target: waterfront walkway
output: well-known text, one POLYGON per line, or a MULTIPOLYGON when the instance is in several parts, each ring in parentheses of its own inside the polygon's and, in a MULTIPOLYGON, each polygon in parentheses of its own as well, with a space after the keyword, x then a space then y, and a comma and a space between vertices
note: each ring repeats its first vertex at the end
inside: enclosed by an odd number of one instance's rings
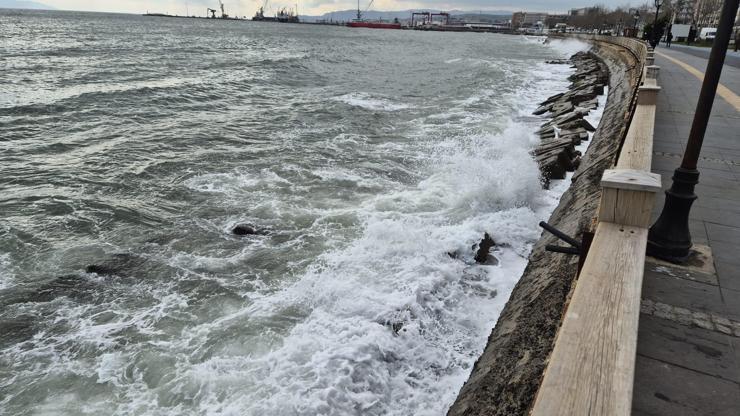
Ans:
MULTIPOLYGON (((707 254, 705 263, 698 262, 688 267, 679 267, 648 258, 645 272, 633 401, 633 415, 740 415, 740 97, 740 68, 727 62, 721 81, 725 88, 716 98, 699 165, 701 176, 696 191, 699 198, 692 208, 690 226, 695 248, 707 254)), ((658 97, 654 142, 652 170, 662 175, 664 189, 670 186, 672 172, 679 164, 689 132, 701 84, 698 76, 705 70, 707 61, 702 51, 659 47, 656 51, 656 65, 660 66, 659 85, 663 88, 658 97)), ((663 194, 657 198, 653 215, 655 220, 663 206, 663 194)))
MULTIPOLYGON (((670 49, 672 51, 678 51, 701 58, 708 59, 711 48, 707 47, 690 46, 673 43, 670 49)), ((732 67, 740 68, 740 51, 736 52, 731 47, 727 54, 725 65, 734 66, 732 67)), ((665 48, 659 47, 660 50, 665 48)))

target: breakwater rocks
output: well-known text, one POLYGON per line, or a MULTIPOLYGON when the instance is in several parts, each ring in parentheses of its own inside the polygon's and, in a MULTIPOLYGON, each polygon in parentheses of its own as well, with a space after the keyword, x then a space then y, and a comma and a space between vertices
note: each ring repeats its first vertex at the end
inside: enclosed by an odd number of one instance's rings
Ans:
MULTIPOLYGON (((535 398, 574 281, 579 257, 545 251, 545 245, 558 243, 556 237, 544 233, 533 248, 526 268, 518 282, 492 331, 485 349, 473 368, 469 378, 448 412, 448 416, 499 415, 527 415, 535 398)), ((644 44, 623 38, 589 37, 592 53, 607 70, 609 90, 607 102, 599 125, 591 138, 591 142, 572 178, 572 182, 548 222, 564 232, 579 239, 584 231, 588 231, 596 214, 601 193, 600 180, 604 170, 613 166, 626 133, 635 104, 646 52, 644 44)))
POLYGON ((582 154, 574 148, 589 138, 589 133, 597 129, 583 118, 598 107, 598 96, 604 94, 604 89, 608 84, 608 69, 594 54, 587 52, 579 52, 571 57, 570 61, 550 61, 551 64, 572 64, 577 71, 568 79, 572 82, 567 92, 557 94, 542 102, 533 115, 548 115, 553 118, 542 125, 538 133, 542 140, 533 153, 540 168, 545 186, 553 179, 565 179, 567 172, 573 172, 580 166, 582 154))

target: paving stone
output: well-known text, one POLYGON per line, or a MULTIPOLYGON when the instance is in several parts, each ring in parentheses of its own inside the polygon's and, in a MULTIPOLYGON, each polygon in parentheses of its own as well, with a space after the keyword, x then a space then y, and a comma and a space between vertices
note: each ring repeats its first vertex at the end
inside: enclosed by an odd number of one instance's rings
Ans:
MULTIPOLYGON (((740 267, 740 141, 737 133, 740 129, 740 115, 719 95, 715 100, 698 164, 700 176, 696 191, 698 199, 692 206, 689 225, 694 244, 705 244, 710 247, 713 269, 697 274, 666 266, 659 270, 647 263, 640 320, 633 406, 633 415, 673 416, 692 415, 740 415, 740 267)), ((658 55, 655 63, 661 67, 659 83, 663 89, 658 96, 654 137, 652 170, 662 175, 662 185, 665 190, 672 184, 671 176, 680 163, 686 144, 701 84, 700 80, 682 68, 658 55)), ((706 69, 706 51, 690 50, 694 56, 661 47, 660 52, 671 55, 701 70, 706 69)), ((740 95, 740 70, 726 65, 720 82, 740 95)), ((652 219, 657 218, 663 208, 664 194, 658 193, 652 219)))
POLYGON ((722 244, 715 244, 712 250, 715 259, 726 263, 740 266, 740 244, 720 243, 722 244))
POLYGON ((721 287, 736 290, 740 290, 740 277, 738 274, 740 269, 737 265, 728 263, 720 260, 715 259, 714 263, 717 270, 718 279, 721 287))
POLYGON ((711 329, 684 326, 672 321, 654 316, 641 315, 638 336, 638 353, 648 357, 710 375, 740 383, 740 373, 731 341, 729 336, 715 331, 710 318, 707 314, 706 319, 711 329))
POLYGON ((740 321, 740 291, 730 289, 726 288, 719 288, 722 295, 723 301, 725 305, 725 316, 732 320, 736 321, 740 321))
POLYGON ((679 270, 667 275, 672 270, 666 267, 660 268, 647 267, 644 276, 642 298, 691 310, 717 314, 722 316, 727 314, 719 287, 678 277, 682 274, 679 270), (666 271, 662 273, 655 269, 666 271))
POLYGON ((633 398, 633 415, 699 416, 713 415, 720 416, 737 416, 740 405, 740 386, 734 382, 710 376, 643 356, 638 354, 636 365, 636 371, 633 398))

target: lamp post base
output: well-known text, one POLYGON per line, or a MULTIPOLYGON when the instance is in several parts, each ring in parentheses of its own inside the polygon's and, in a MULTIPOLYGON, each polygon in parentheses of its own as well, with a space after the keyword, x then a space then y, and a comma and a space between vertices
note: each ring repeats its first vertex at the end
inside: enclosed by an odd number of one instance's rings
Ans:
POLYGON ((654 257, 676 263, 684 262, 688 258, 692 245, 689 227, 689 215, 692 204, 697 198, 694 192, 695 186, 699 181, 699 170, 679 168, 674 171, 672 187, 665 192, 666 196, 664 207, 660 216, 654 225, 650 228, 648 236, 647 254, 654 257))

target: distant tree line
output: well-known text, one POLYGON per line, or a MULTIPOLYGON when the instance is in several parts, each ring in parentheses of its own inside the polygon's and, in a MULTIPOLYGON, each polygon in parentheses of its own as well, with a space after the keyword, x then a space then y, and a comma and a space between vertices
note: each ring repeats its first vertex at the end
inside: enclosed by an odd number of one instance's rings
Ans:
MULTIPOLYGON (((580 29, 597 30, 620 27, 625 28, 640 25, 642 29, 651 29, 655 15, 655 8, 652 2, 647 2, 637 7, 622 6, 611 9, 601 4, 582 9, 572 10, 568 20, 569 25, 580 29)), ((723 1, 719 0, 664 0, 660 9, 659 26, 665 27, 669 23, 690 24, 696 27, 711 26, 716 24, 723 1)))

